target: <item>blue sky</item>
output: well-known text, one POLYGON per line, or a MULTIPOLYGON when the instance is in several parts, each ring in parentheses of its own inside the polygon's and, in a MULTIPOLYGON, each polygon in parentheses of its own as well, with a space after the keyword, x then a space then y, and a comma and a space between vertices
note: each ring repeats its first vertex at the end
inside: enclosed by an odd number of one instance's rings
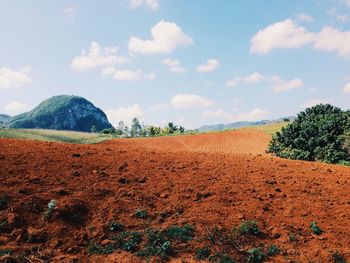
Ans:
POLYGON ((226 123, 235 121, 272 119, 296 114, 304 108, 322 102, 328 102, 345 109, 350 108, 350 0, 309 0, 305 1, 255 0, 234 1, 194 0, 137 0, 73 1, 5 0, 1 2, 0 17, 0 112, 12 115, 31 109, 43 100, 54 95, 69 94, 83 96, 105 111, 113 125, 120 120, 129 122, 134 115, 146 123, 162 125, 168 121, 174 121, 188 128, 195 128, 203 124, 226 123))

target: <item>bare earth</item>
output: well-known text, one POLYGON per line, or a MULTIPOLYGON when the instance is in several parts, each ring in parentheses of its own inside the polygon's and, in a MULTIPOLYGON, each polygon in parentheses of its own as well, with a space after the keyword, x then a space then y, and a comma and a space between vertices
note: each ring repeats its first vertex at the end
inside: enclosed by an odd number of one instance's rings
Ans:
POLYGON ((0 257, 0 262, 9 262, 22 253, 33 262, 104 262, 143 262, 140 258, 126 252, 118 251, 109 255, 90 255, 87 248, 92 241, 105 244, 109 242, 106 227, 111 220, 122 222, 129 231, 143 230, 148 227, 161 228, 189 223, 195 227, 195 238, 179 250, 173 262, 194 262, 194 249, 207 245, 219 250, 220 246, 210 244, 206 237, 214 226, 228 231, 245 220, 256 220, 263 235, 243 240, 236 249, 231 248, 228 253, 238 262, 246 262, 246 251, 252 247, 267 246, 273 243, 282 249, 282 255, 270 258, 268 262, 332 262, 331 255, 335 250, 350 258, 350 168, 325 164, 279 159, 265 153, 270 137, 263 132, 252 129, 243 129, 236 131, 184 136, 141 139, 118 139, 95 145, 79 145, 7 139, 0 139, 0 195, 7 195, 9 200, 8 207, 0 212, 0 222, 7 222, 0 232, 0 250, 9 249, 13 251, 11 256, 0 257), (52 198, 57 200, 57 206, 49 220, 43 220, 43 214, 52 198), (319 237, 313 234, 308 225, 314 220, 324 232, 319 237), (145 208, 150 216, 145 220, 134 217, 136 208, 145 208))

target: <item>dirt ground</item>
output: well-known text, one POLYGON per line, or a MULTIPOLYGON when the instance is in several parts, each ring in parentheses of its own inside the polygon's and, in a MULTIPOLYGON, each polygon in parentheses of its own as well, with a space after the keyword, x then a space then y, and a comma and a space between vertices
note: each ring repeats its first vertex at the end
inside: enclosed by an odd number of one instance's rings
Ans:
POLYGON ((267 258, 266 262, 332 262, 332 255, 336 250, 346 258, 350 258, 350 168, 340 166, 275 158, 265 153, 269 137, 262 132, 251 129, 245 129, 241 131, 144 139, 118 139, 95 145, 79 145, 7 139, 0 139, 0 242, 0 251, 11 251, 10 255, 0 257, 1 262, 148 262, 130 253, 119 250, 107 255, 97 255, 89 253, 88 247, 93 243, 106 245, 110 243, 108 226, 111 221, 121 222, 128 231, 142 231, 147 228, 165 229, 170 226, 189 224, 195 228, 195 236, 192 241, 178 246, 176 255, 168 262, 199 262, 194 259, 194 250, 207 245, 216 253, 223 249, 237 262, 247 262, 247 251, 254 247, 266 247, 275 243, 281 250, 279 255, 267 258), (252 237, 243 237, 232 247, 208 241, 208 237, 215 229, 227 233, 246 220, 256 221, 262 233, 252 237), (315 221, 324 232, 320 235, 313 234, 309 224, 315 221), (139 208, 145 209, 149 215, 144 219, 136 217, 134 212, 139 208), (57 204, 50 214, 46 217, 50 200, 56 200, 57 204))

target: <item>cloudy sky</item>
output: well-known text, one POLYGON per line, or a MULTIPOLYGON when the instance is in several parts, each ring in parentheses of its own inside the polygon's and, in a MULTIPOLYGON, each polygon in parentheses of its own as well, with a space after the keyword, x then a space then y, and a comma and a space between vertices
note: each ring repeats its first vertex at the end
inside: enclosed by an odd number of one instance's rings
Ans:
POLYGON ((121 120, 128 122, 134 116, 149 124, 163 124, 170 120, 194 129, 203 124, 226 123, 236 121, 272 119, 295 114, 306 107, 322 102, 329 102, 345 109, 350 108, 350 0, 306 0, 300 1, 262 0, 106 0, 102 1, 80 0, 43 1, 37 0, 2 0, 0 11, 0 112, 12 115, 31 109, 43 100, 54 95, 67 94, 83 96, 105 111, 113 124, 121 120))

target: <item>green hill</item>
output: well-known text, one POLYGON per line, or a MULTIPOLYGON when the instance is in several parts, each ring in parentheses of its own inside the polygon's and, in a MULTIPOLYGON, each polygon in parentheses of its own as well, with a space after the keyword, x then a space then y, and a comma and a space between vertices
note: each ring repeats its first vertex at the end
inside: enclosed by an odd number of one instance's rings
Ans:
POLYGON ((41 129, 82 131, 86 132, 91 130, 92 126, 96 128, 96 131, 100 131, 106 128, 111 128, 112 126, 109 122, 104 112, 100 109, 96 107, 90 102, 82 97, 62 95, 60 96, 55 96, 44 101, 31 111, 12 117, 4 123, 7 127, 12 128, 41 129))

